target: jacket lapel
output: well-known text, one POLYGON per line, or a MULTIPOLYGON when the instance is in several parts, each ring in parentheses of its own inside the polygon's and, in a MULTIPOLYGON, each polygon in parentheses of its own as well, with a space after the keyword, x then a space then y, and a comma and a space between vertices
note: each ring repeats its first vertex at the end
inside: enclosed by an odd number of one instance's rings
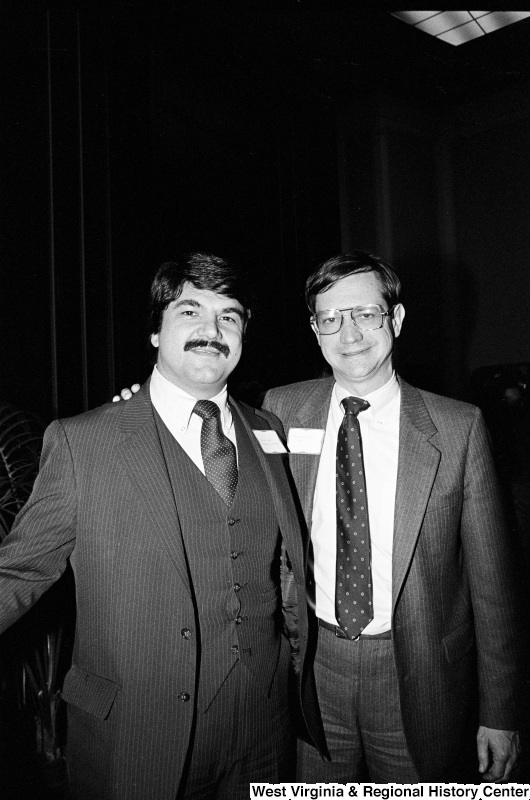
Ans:
POLYGON ((293 547, 297 547, 300 557, 302 552, 302 542, 299 532, 299 523, 294 506, 292 489, 289 484, 287 474, 282 462, 283 456, 279 454, 265 454, 252 430, 270 430, 270 426, 267 420, 263 417, 259 413, 239 404, 230 398, 231 408, 238 416, 246 431, 263 469, 270 489, 278 520, 283 537, 288 540, 287 546, 290 553, 294 557, 293 547), (293 530, 297 532, 295 536, 291 535, 293 530))
MULTIPOLYGON (((316 381, 313 390, 298 410, 291 427, 322 429, 326 428, 331 396, 335 382, 333 378, 316 381)), ((290 454, 289 461, 309 530, 311 526, 313 500, 316 483, 320 457, 316 455, 300 454, 290 454)))
POLYGON ((437 430, 418 390, 400 379, 401 399, 398 466, 394 526, 392 580, 392 600, 394 609, 402 588, 415 548, 426 508, 439 465, 441 452, 431 440, 437 434, 437 430))
POLYGON ((125 403, 119 424, 123 437, 117 448, 125 469, 130 479, 135 486, 150 518, 153 533, 159 537, 184 583, 189 587, 189 579, 177 509, 161 447, 149 393, 148 381, 133 398, 125 403))

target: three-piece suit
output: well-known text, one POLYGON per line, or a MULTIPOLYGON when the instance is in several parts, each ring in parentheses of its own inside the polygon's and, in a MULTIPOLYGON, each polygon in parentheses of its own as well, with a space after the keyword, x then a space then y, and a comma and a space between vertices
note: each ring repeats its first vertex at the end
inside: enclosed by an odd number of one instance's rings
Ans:
MULTIPOLYGON (((307 641, 304 559, 299 517, 281 454, 265 454, 252 430, 282 429, 272 415, 230 400, 237 440, 239 482, 232 506, 227 507, 205 477, 176 442, 152 407, 147 383, 129 403, 109 404, 80 416, 52 423, 45 436, 40 473, 30 499, 0 551, 0 625, 3 630, 17 618, 61 575, 69 558, 75 575, 77 619, 73 660, 62 690, 69 712, 68 758, 74 796, 83 800, 175 800, 198 716, 207 713, 217 702, 217 716, 229 718, 234 697, 225 693, 234 669, 244 670, 259 703, 282 705, 272 710, 285 717, 290 650, 283 622, 298 633, 297 656, 303 665, 307 641)), ((231 735, 229 726, 218 730, 219 743, 231 735)), ((250 726, 237 736, 255 735, 250 726)))
MULTIPOLYGON (((403 725, 409 750, 422 781, 446 780, 462 757, 470 728, 476 733, 476 724, 504 730, 516 730, 516 613, 510 544, 503 517, 488 438, 480 411, 473 406, 419 390, 400 380, 401 394, 398 471, 395 504, 392 561, 392 637, 403 725)), ((331 377, 279 387, 268 392, 263 405, 280 419, 287 433, 290 428, 325 429, 334 382, 331 377)), ((319 456, 312 454, 290 454, 290 466, 310 532, 319 456)))

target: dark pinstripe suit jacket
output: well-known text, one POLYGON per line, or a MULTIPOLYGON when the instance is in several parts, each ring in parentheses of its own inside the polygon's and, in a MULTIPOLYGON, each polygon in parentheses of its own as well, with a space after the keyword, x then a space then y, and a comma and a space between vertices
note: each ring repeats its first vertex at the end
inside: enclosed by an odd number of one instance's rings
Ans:
MULTIPOLYGON (((392 627, 403 720, 409 748, 423 780, 443 780, 444 771, 461 754, 464 725, 471 718, 478 687, 479 723, 496 729, 516 729, 515 601, 510 552, 486 430, 479 410, 471 405, 421 391, 400 380, 401 400, 398 474, 394 526, 392 582, 393 606, 392 627)), ((263 405, 281 419, 285 428, 325 428, 334 379, 306 381, 270 390, 263 405)), ((292 454, 289 460, 309 529, 319 456, 292 454)))
MULTIPOLYGON (((63 571, 70 557, 76 578, 77 620, 73 665, 65 680, 64 697, 70 703, 69 753, 75 754, 74 767, 82 785, 84 764, 97 765, 100 792, 96 797, 131 800, 175 800, 193 716, 193 702, 181 702, 188 693, 193 701, 196 680, 195 637, 181 637, 181 629, 194 629, 195 613, 178 514, 162 454, 147 385, 128 403, 110 404, 77 417, 53 423, 46 432, 40 473, 31 497, 0 550, 0 628, 4 629, 23 613, 63 571)), ((251 429, 282 428, 274 416, 231 401, 234 413, 239 414, 261 461, 276 512, 291 570, 283 569, 284 606, 299 634, 300 657, 303 663, 308 636, 301 524, 281 455, 264 455, 251 429)))

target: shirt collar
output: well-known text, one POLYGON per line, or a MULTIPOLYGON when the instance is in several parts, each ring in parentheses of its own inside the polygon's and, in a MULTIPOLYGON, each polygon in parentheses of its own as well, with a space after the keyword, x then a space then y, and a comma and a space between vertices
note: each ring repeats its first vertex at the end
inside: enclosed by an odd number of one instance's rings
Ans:
MULTIPOLYGON (((189 424, 197 399, 166 379, 158 370, 155 364, 151 378, 150 387, 151 398, 157 409, 164 410, 173 418, 180 428, 187 428, 189 424)), ((228 432, 234 423, 228 400, 226 384, 219 393, 209 399, 217 404, 221 411, 221 416, 223 431, 228 432)))
MULTIPOLYGON (((370 403, 370 407, 362 412, 364 420, 377 420, 384 419, 391 408, 395 400, 399 397, 400 389, 395 372, 393 372, 391 377, 387 383, 372 392, 362 396, 363 399, 370 403)), ((334 388, 333 395, 343 414, 344 412, 341 403, 344 398, 352 395, 352 393, 336 382, 334 388)))

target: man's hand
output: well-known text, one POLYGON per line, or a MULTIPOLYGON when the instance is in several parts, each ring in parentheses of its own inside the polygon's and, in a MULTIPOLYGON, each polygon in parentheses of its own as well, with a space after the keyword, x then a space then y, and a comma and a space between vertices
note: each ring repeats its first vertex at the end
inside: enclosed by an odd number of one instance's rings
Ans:
POLYGON ((494 782, 501 782, 507 780, 516 762, 520 752, 519 733, 515 731, 508 731, 489 728, 480 725, 477 735, 477 746, 479 765, 479 771, 482 775, 483 781, 494 782))
POLYGON ((126 388, 122 389, 121 393, 119 395, 115 395, 112 399, 113 402, 119 402, 121 399, 126 400, 130 400, 134 393, 138 392, 140 388, 140 384, 136 383, 131 386, 131 389, 126 388))

